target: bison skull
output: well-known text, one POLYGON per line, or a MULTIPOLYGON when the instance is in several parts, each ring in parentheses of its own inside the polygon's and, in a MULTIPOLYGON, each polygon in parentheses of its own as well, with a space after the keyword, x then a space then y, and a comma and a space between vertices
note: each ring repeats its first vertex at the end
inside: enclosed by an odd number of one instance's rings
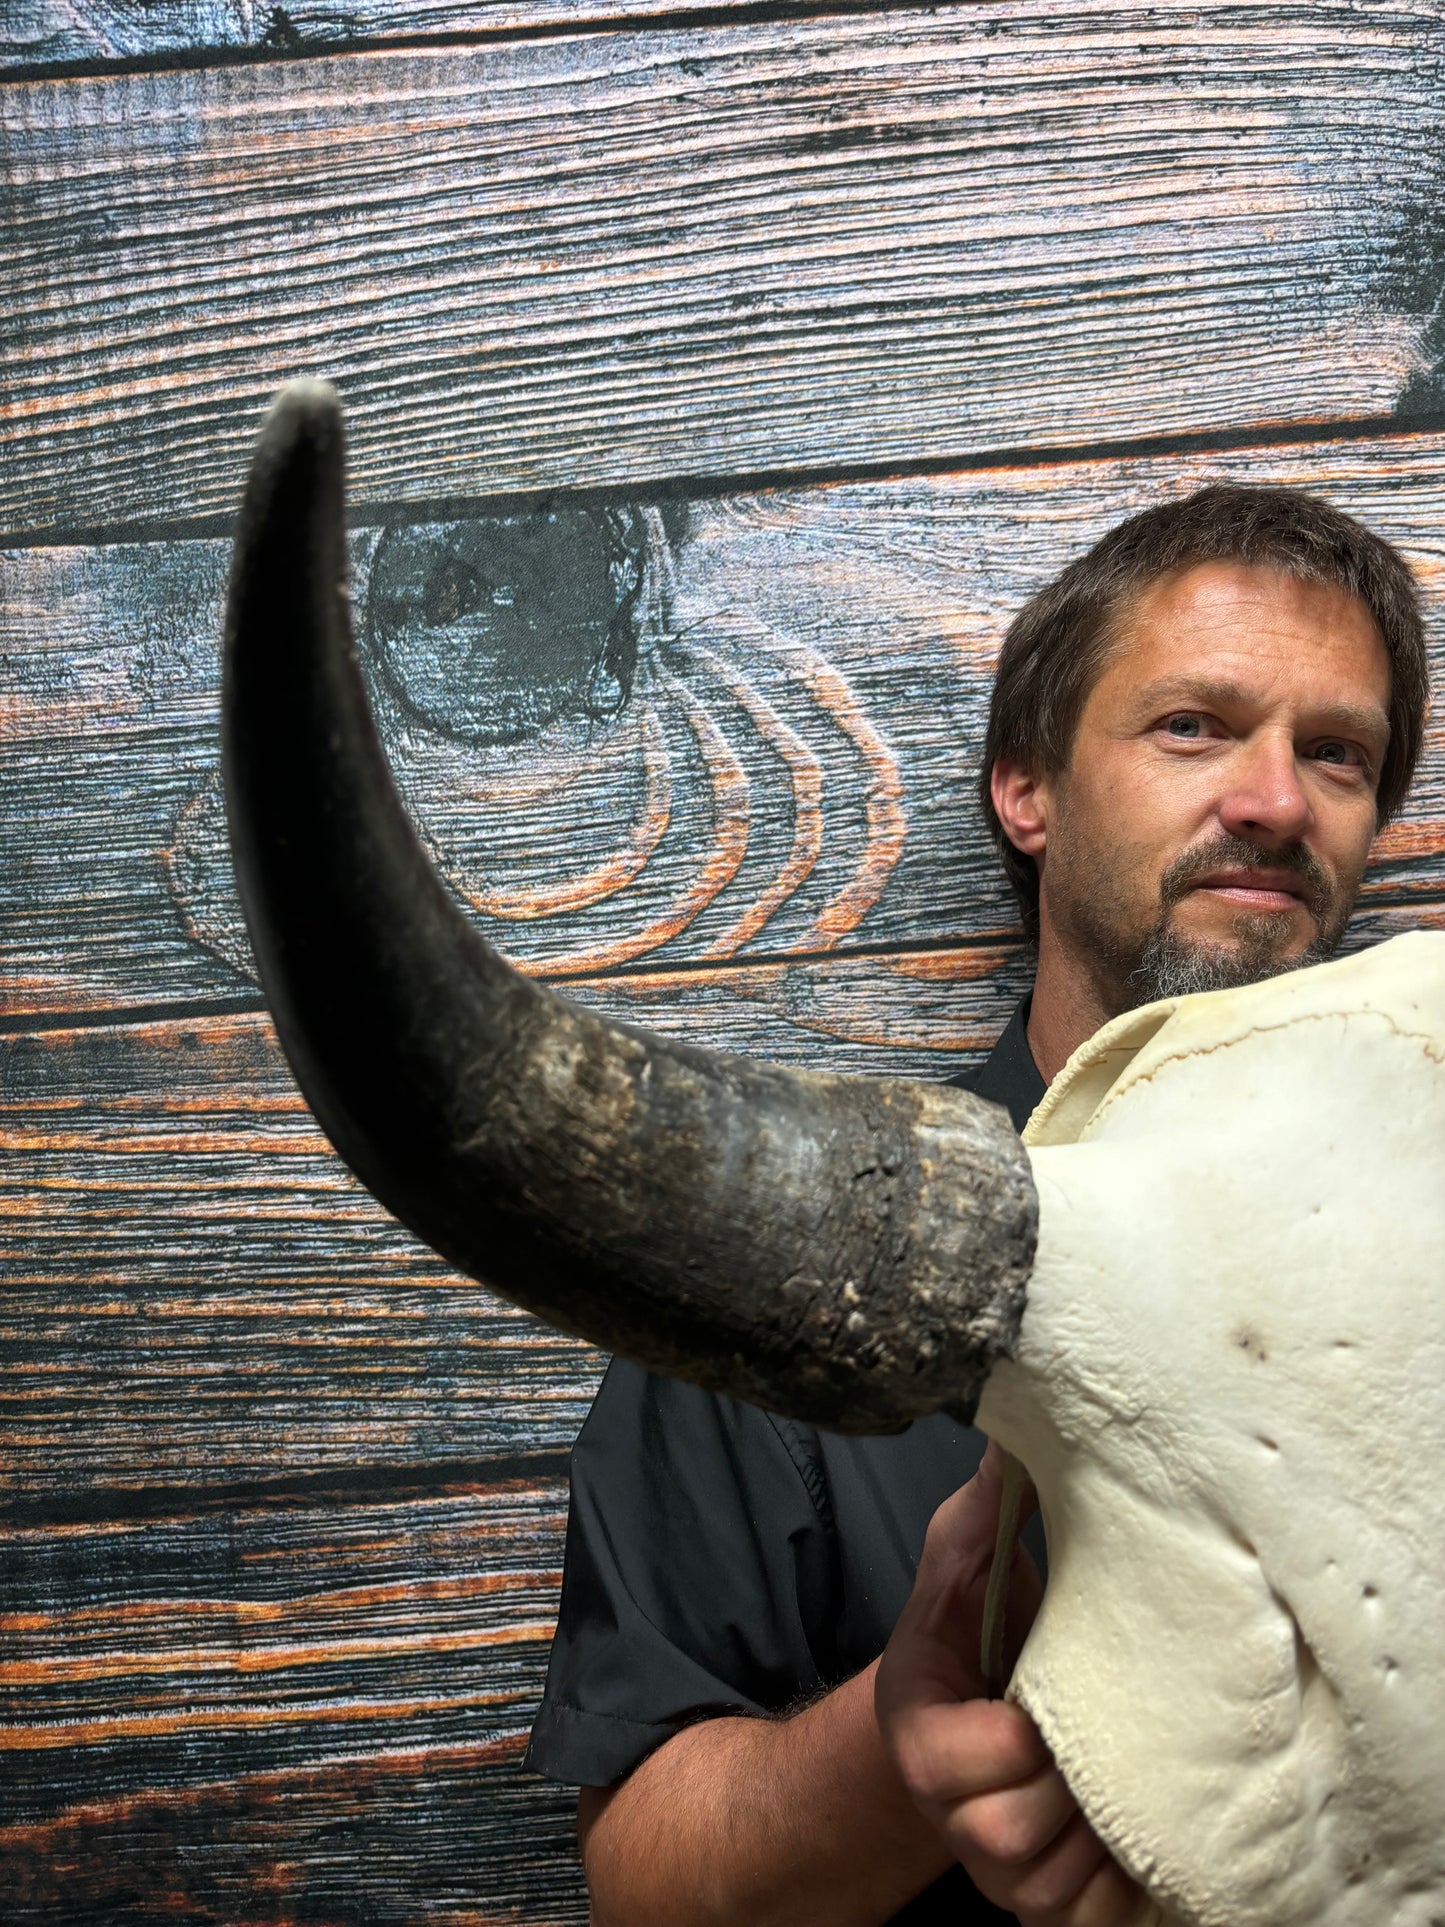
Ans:
POLYGON ((1439 1600, 1445 1542, 1445 1002, 1445 935, 1417 933, 1352 959, 1247 988, 1148 1007, 1111 1023, 1077 1054, 1026 1133, 1040 1200, 1040 1239, 1017 1356, 993 1368, 978 1421, 1025 1461, 1039 1489, 1050 1551, 1049 1590, 1010 1689, 1038 1722, 1084 1810, 1124 1864, 1193 1927, 1431 1927, 1445 1910, 1445 1619, 1439 1600))

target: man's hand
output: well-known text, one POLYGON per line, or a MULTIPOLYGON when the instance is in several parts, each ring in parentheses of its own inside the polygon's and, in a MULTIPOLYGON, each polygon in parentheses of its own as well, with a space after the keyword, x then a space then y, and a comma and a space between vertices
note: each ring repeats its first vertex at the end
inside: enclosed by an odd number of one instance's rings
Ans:
MULTIPOLYGON (((1023 1927, 1136 1927, 1150 1912, 1141 1892, 1114 1863, 1081 1814, 1032 1721, 1018 1707, 985 1698, 980 1658, 983 1601, 997 1526, 1004 1455, 992 1444, 976 1477, 939 1508, 930 1525, 913 1592, 878 1666, 875 1710, 884 1742, 908 1790, 985 1896, 1018 1915, 1023 1927)), ((1016 1547, 1008 1597, 1008 1656, 1011 1667, 1042 1596, 1039 1578, 1026 1552, 1016 1547)))

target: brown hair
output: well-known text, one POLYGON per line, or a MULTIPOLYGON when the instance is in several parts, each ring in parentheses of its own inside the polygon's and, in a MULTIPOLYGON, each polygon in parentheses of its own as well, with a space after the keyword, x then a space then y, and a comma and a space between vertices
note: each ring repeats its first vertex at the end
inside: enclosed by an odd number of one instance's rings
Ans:
POLYGON ((1389 543, 1319 498, 1291 487, 1220 485, 1141 512, 1120 523, 1027 603, 1005 633, 992 695, 980 786, 984 815, 1016 894, 1028 934, 1037 935, 1039 882, 1035 862, 1011 844, 992 804, 989 781, 995 761, 1003 755, 1042 775, 1066 769, 1080 716, 1131 601, 1163 575, 1209 561, 1232 561, 1274 568, 1304 581, 1333 583, 1362 600, 1375 622, 1391 662, 1390 735, 1377 789, 1378 821, 1388 820, 1404 800, 1421 748, 1430 680, 1417 587, 1407 563, 1389 543))

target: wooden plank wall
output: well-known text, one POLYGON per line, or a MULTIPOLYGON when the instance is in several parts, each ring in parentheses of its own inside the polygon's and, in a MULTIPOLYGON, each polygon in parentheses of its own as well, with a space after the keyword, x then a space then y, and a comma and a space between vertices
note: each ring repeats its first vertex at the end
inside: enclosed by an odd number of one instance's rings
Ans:
MULTIPOLYGON (((519 1770, 558 1581, 567 1453, 599 1363, 446 1272, 362 1195, 308 1121, 264 1019, 228 870, 217 778, 217 634, 228 525, 260 408, 288 374, 335 377, 354 433, 354 579, 366 666, 402 789, 460 899, 513 957, 606 1011, 794 1063, 947 1074, 985 1050, 1028 977, 1011 907, 971 807, 989 668, 1008 615, 1070 555, 1131 508, 1223 475, 1315 487, 1404 546, 1426 582, 1435 663, 1445 658, 1445 13, 1422 0, 886 6, 669 8, 668 0, 305 0, 18 0, 0 20, 4 373, 0 643, 0 1129, 0 1487, 5 1721, 0 1826, 8 1921, 581 1922, 567 1798, 519 1770)), ((1445 760, 1437 721, 1412 806, 1379 842, 1352 941, 1445 919, 1445 760)))

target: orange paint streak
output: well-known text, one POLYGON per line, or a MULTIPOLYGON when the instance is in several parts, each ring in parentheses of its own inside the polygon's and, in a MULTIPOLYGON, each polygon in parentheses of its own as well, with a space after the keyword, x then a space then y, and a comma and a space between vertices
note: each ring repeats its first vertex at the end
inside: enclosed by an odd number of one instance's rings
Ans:
POLYGON ((514 1705, 516 1694, 502 1691, 494 1694, 445 1696, 398 1700, 360 1699, 308 1703, 304 1706, 191 1707, 178 1712, 130 1715, 103 1719, 49 1722, 0 1728, 0 1752, 58 1750, 63 1748, 167 1737, 186 1732, 225 1732, 305 1725, 326 1727, 376 1720, 392 1721, 471 1710, 481 1711, 514 1705))
POLYGON ((804 742, 745 680, 709 650, 695 646, 695 652, 724 683, 755 724, 761 736, 781 755, 789 770, 794 800, 794 836, 789 855, 774 881, 753 904, 701 954, 716 959, 731 955, 760 931, 775 912, 809 876, 821 852, 823 839, 822 795, 823 781, 821 765, 804 742))
MULTIPOLYGON (((120 1047, 135 1053, 169 1052, 206 1053, 205 1085, 188 1093, 169 1088, 165 1095, 165 1111, 180 1116, 306 1116, 305 1102, 293 1084, 280 1084, 280 1055, 273 1025, 265 1012, 159 1020, 78 1027, 61 1022, 25 1034, 25 1048, 63 1056, 89 1051, 99 1039, 106 1048, 120 1047), (268 1090, 258 1076, 277 1080, 268 1090)), ((157 1106, 156 1091, 112 1089, 103 1093, 46 1095, 46 1110, 85 1109, 99 1116, 153 1113, 157 1106)), ((32 1100, 0 1101, 0 1111, 34 1109, 32 1100)))
POLYGON ((343 1761, 275 1768, 181 1788, 152 1787, 73 1805, 55 1818, 0 1829, 0 1850, 39 1852, 73 1846, 76 1832, 94 1829, 117 1829, 160 1813, 176 1813, 216 1805, 252 1809, 269 1796, 329 1788, 341 1780, 349 1789, 430 1773, 442 1764, 480 1768, 519 1761, 527 1745, 527 1732, 518 1730, 487 1741, 440 1742, 426 1746, 377 1750, 361 1757, 350 1755, 343 1761))
POLYGON ((712 786, 714 842, 700 868, 678 903, 641 930, 606 945, 572 951, 534 964, 518 966, 528 974, 546 978, 581 975, 607 969, 654 949, 686 929, 737 873, 748 848, 751 818, 750 790, 745 770, 707 711, 687 687, 674 677, 662 676, 659 681, 683 715, 699 746, 712 786))
POLYGON ((1372 861, 1398 860, 1409 858, 1430 860, 1445 855, 1445 821, 1437 818, 1420 821, 1402 820, 1390 823, 1379 833, 1372 850, 1372 861))
MULTIPOLYGON (((58 1638, 90 1624, 128 1626, 147 1620, 217 1621, 225 1630, 261 1625, 276 1626, 325 1611, 331 1615, 399 1605, 414 1607, 422 1603, 462 1601, 499 1594, 536 1590, 560 1584, 560 1572, 549 1569, 521 1569, 473 1574, 457 1578, 328 1589, 281 1601, 231 1600, 148 1600, 117 1607, 82 1607, 65 1612, 0 1615, 0 1637, 29 1633, 58 1638)), ((483 1521, 475 1520, 458 1527, 473 1544, 484 1543, 490 1535, 483 1521)), ((566 1516, 557 1512, 541 1522, 555 1528, 566 1516)), ((44 1661, 35 1663, 63 1667, 89 1661, 44 1661)), ((12 1675, 0 1664, 0 1680, 12 1675)), ((248 1563, 258 1560, 262 1555, 248 1555, 248 1563)))
POLYGON ((864 853, 852 881, 822 909, 806 942, 827 949, 855 928, 877 901, 901 855, 907 832, 907 818, 903 803, 903 784, 897 760, 871 722, 843 676, 817 652, 799 649, 803 681, 816 702, 859 751, 870 773, 866 798, 867 838, 864 853))
POLYGON ((328 1146, 317 1127, 304 1136, 275 1135, 241 1131, 183 1133, 148 1131, 131 1134, 97 1129, 73 1132, 0 1130, 0 1151, 52 1153, 66 1152, 117 1153, 132 1156, 148 1154, 166 1157, 221 1153, 269 1158, 281 1155, 315 1158, 326 1153, 328 1146))
POLYGON ((619 892, 639 875, 659 845, 671 821, 673 794, 669 755, 655 709, 649 704, 644 717, 642 742, 647 788, 642 817, 629 828, 627 848, 611 855, 584 875, 550 887, 505 889, 464 885, 452 874, 452 880, 473 908, 499 918, 516 921, 541 919, 585 909, 619 892))
POLYGON ((889 974, 916 981, 954 983, 973 981, 988 977, 1014 958, 1022 944, 1021 936, 1016 942, 956 950, 896 954, 884 960, 889 974))
MULTIPOLYGON (((546 1642, 551 1636, 554 1622, 549 1618, 510 1626, 442 1633, 401 1632, 387 1637, 360 1637, 252 1647, 241 1650, 208 1646, 168 1647, 162 1651, 116 1653, 14 1662, 0 1668, 0 1684, 16 1688, 143 1676, 166 1678, 195 1673, 239 1677, 426 1653, 456 1653, 546 1642)), ((7 1735, 20 1729, 0 1727, 0 1749, 11 1744, 7 1735)))

